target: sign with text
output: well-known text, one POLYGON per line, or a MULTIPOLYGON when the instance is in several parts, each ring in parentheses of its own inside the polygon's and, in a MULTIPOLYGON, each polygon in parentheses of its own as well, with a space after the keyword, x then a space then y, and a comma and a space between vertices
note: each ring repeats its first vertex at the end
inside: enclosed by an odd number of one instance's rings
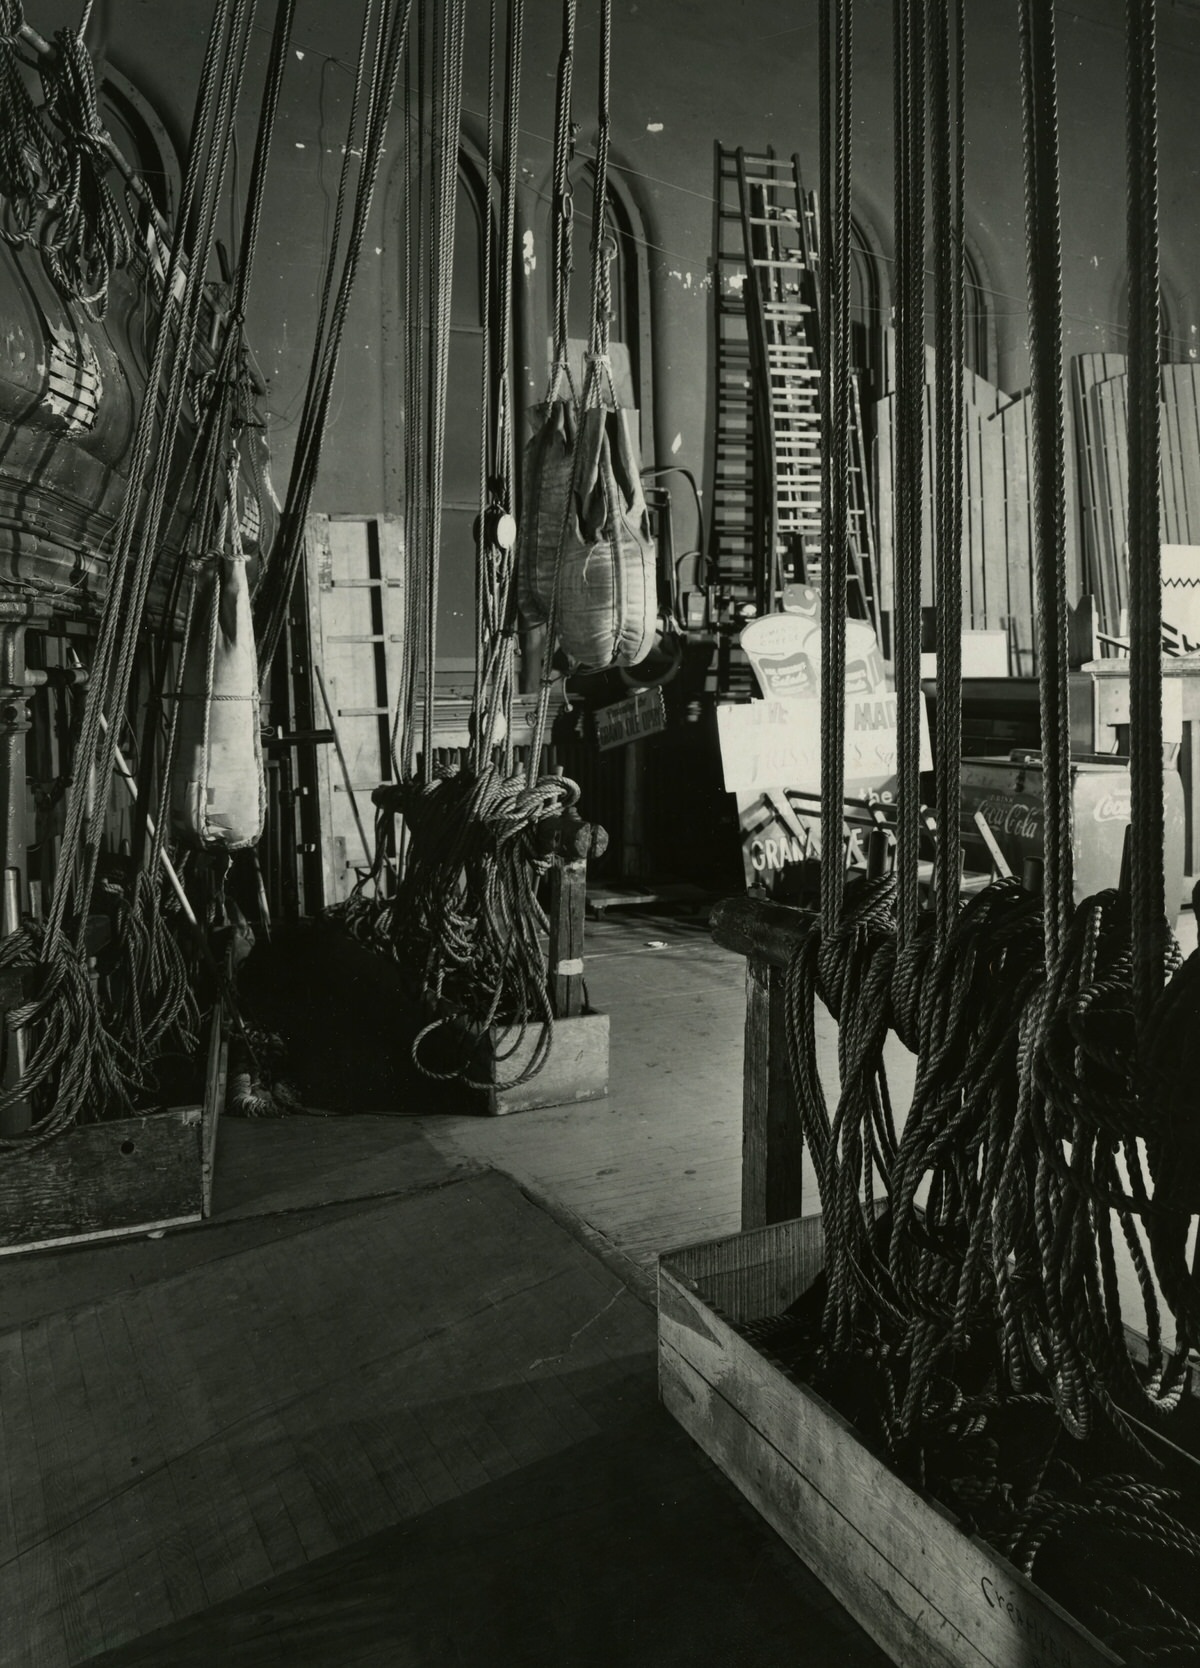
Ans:
MULTIPOLYGON (((812 696, 788 699, 768 699, 742 704, 723 704, 717 706, 718 732, 725 787, 730 793, 785 788, 819 795, 821 778, 820 702, 812 696)), ((845 783, 847 792, 855 797, 869 790, 896 790, 896 695, 885 689, 859 696, 847 695, 845 729, 845 783)), ((920 770, 932 769, 928 724, 922 697, 920 770)))
POLYGON ((647 735, 663 731, 666 727, 665 705, 661 686, 652 686, 638 691, 623 700, 597 710, 594 715, 595 733, 599 750, 606 750, 623 745, 647 735))

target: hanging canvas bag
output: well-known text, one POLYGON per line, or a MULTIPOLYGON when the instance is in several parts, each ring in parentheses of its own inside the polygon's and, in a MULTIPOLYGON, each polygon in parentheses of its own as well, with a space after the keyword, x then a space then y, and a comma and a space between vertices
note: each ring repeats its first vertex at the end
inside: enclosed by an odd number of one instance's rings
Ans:
POLYGON ((637 665, 653 647, 657 615, 656 555, 627 410, 605 403, 586 403, 580 412, 570 400, 554 399, 538 409, 539 424, 527 447, 522 535, 518 547, 518 593, 522 616, 528 625, 553 624, 571 669, 590 671, 637 665))
POLYGON ((233 850, 254 845, 261 835, 265 813, 265 786, 260 730, 260 697, 246 559, 242 551, 237 516, 226 511, 222 528, 230 531, 232 550, 215 553, 207 560, 196 583, 191 626, 177 694, 180 705, 171 788, 172 823, 176 834, 190 846, 233 850))

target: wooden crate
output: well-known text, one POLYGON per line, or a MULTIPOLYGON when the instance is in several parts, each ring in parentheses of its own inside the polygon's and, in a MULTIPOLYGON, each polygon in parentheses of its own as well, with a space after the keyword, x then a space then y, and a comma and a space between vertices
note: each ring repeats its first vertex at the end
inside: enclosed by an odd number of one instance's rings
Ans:
POLYGON ((1122 1662, 1035 1585, 983 1542, 961 1531, 951 1513, 903 1483, 824 1400, 757 1350, 736 1331, 734 1325, 777 1313, 807 1289, 822 1267, 825 1246, 819 1217, 780 1223, 664 1255, 659 1264, 659 1392, 667 1408, 896 1664, 904 1668, 1107 1668, 1122 1662))
POLYGON ((199 1222, 210 1214, 218 1127, 227 1084, 229 1027, 223 1007, 217 1007, 210 1030, 203 1104, 76 1126, 28 1153, 5 1156, 0 1165, 0 1256, 138 1234, 199 1222))
POLYGON ((573 1104, 603 1097, 608 1091, 609 1055, 609 1015, 592 1012, 552 1021, 553 1035, 549 1057, 543 1067, 529 1080, 507 1087, 532 1057, 539 1040, 540 1026, 530 1027, 513 1050, 514 1037, 492 1031, 488 1056, 492 1085, 485 1093, 488 1112, 494 1115, 573 1104))
POLYGON ((75 1127, 39 1147, 0 1163, 0 1255, 131 1234, 196 1222, 204 1215, 203 1162, 203 1108, 198 1105, 75 1127))
POLYGON ((472 1027, 443 1005, 438 1015, 444 1024, 421 1045, 421 1061, 433 1071, 460 1075, 477 1094, 481 1110, 491 1115, 567 1105, 602 1098, 608 1091, 609 1055, 609 1015, 593 1011, 554 1021, 550 1055, 542 1067, 524 1082, 514 1082, 530 1063, 541 1041, 542 1023, 534 1021, 522 1031, 494 1025, 486 1033, 472 1027))

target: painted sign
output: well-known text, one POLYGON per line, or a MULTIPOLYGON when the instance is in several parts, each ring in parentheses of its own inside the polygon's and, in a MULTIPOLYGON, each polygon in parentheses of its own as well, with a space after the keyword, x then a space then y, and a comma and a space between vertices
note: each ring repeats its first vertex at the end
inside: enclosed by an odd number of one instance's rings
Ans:
MULTIPOLYGON (((749 703, 717 705, 717 721, 725 788, 732 792, 786 788, 819 795, 821 779, 820 703, 811 697, 804 699, 754 701, 749 703)), ((845 719, 845 786, 856 798, 870 789, 895 791, 897 762, 896 695, 885 691, 859 699, 847 699, 845 719)), ((920 770, 932 769, 928 726, 922 700, 920 770)))
POLYGON ((664 730, 666 726, 664 698, 661 687, 655 686, 637 690, 633 695, 596 711, 594 717, 596 738, 600 750, 607 750, 664 730))

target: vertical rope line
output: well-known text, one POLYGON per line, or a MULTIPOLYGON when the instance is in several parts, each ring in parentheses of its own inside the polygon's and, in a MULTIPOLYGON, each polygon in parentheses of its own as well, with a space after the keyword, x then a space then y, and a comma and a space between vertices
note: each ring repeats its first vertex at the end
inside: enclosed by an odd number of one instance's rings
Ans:
POLYGON ((1165 917, 1162 688, 1162 618, 1159 471, 1160 417, 1160 313, 1155 0, 1129 0, 1127 11, 1128 250, 1130 326, 1128 496, 1129 513, 1131 849, 1130 862, 1134 1007, 1142 1029, 1162 988, 1166 936, 1165 917))
MULTIPOLYGON (((560 572, 574 500, 582 465, 581 412, 569 363, 569 297, 573 263, 573 196, 570 167, 574 144, 572 113, 573 67, 577 0, 564 0, 562 15, 562 38, 557 72, 553 170, 552 244, 554 341, 546 400, 546 421, 564 378, 577 418, 572 491, 567 495, 560 525, 551 599, 545 626, 537 704, 532 725, 526 772, 527 784, 532 789, 539 775, 553 671, 552 660, 557 624, 560 572)), ((585 390, 591 379, 585 375, 585 390)))
POLYGON ((845 338, 841 326, 846 297, 839 294, 842 239, 849 151, 847 76, 850 67, 846 0, 824 0, 820 25, 820 122, 822 146, 820 168, 822 242, 821 275, 823 335, 822 353, 821 446, 822 470, 821 811, 822 839, 820 885, 822 933, 832 935, 840 918, 844 888, 844 861, 845 561, 846 492, 844 416, 846 400, 845 338))
POLYGON ((475 667, 471 753, 474 769, 479 770, 491 735, 484 736, 483 714, 488 702, 488 646, 492 628, 489 570, 495 557, 488 540, 488 511, 491 500, 491 466, 493 395, 492 336, 492 305, 496 283, 493 217, 496 140, 497 17, 499 0, 490 0, 489 17, 483 211, 483 273, 479 458, 479 491, 475 562, 475 667))
MULTIPOLYGON (((500 301, 500 337, 497 391, 497 424, 496 447, 497 467, 503 481, 502 508, 510 514, 514 511, 513 485, 516 468, 516 443, 514 430, 512 353, 516 215, 521 75, 523 54, 524 0, 509 0, 505 92, 505 124, 502 145, 502 235, 500 301)), ((514 613, 516 547, 508 555, 497 597, 496 618, 503 636, 500 665, 496 675, 500 690, 500 707, 504 721, 504 774, 514 771, 513 708, 515 688, 514 651, 516 624, 514 613)))
POLYGON ((1073 886, 1065 555, 1065 468, 1062 333, 1061 223, 1057 118, 1057 92, 1053 0, 1019 0, 1032 390, 1033 525, 1039 690, 1042 720, 1045 892, 1043 923, 1047 969, 1051 974, 1059 964, 1072 902, 1073 886))
POLYGON ((405 613, 407 629, 404 728, 399 774, 404 781, 413 777, 416 759, 416 701, 425 635, 424 618, 426 594, 419 563, 425 551, 424 440, 427 430, 424 336, 428 152, 425 116, 427 46, 427 0, 418 0, 415 70, 411 58, 406 64, 406 137, 411 144, 415 110, 416 136, 416 166, 409 169, 404 209, 405 415, 404 457, 405 467, 405 613))
POLYGON ((957 915, 960 889, 959 827, 961 812, 961 768, 962 694, 961 635, 963 620, 962 550, 962 450, 963 376, 962 353, 963 276, 962 225, 963 148, 962 121, 963 38, 960 0, 959 16, 953 20, 949 10, 935 4, 930 13, 930 109, 936 126, 931 135, 934 266, 935 400, 934 473, 938 707, 935 767, 938 838, 935 865, 935 893, 938 939, 944 942, 957 915), (951 30, 954 23, 954 75, 951 79, 951 30))
MULTIPOLYGON (((91 817, 93 790, 106 783, 98 759, 105 708, 111 709, 109 690, 119 635, 124 628, 138 562, 130 559, 142 509, 142 491, 151 475, 154 440, 161 442, 166 429, 159 426, 160 398, 172 353, 183 351, 186 289, 196 281, 195 259, 184 263, 182 234, 173 240, 165 278, 153 353, 147 375, 132 448, 129 475, 115 536, 108 591, 89 679, 89 693, 76 754, 79 764, 67 802, 58 873, 48 915, 45 943, 52 947, 61 933, 69 901, 76 897, 80 918, 86 915, 90 876, 86 881, 76 866, 84 827, 91 817), (184 299, 176 293, 179 280, 184 284, 184 299)), ((181 197, 179 226, 186 227, 198 211, 202 195, 203 165, 215 142, 212 118, 221 66, 228 51, 237 9, 227 0, 214 18, 208 38, 181 197)), ((142 542, 140 560, 147 563, 152 557, 142 542)), ((119 725, 119 714, 113 713, 112 727, 119 725)))
POLYGON ((598 131, 595 160, 592 244, 592 291, 591 352, 606 359, 609 352, 609 310, 611 303, 608 262, 607 217, 607 185, 610 133, 611 0, 602 0, 599 79, 598 86, 598 131))
POLYGON ((432 328, 430 334, 430 453, 428 473, 428 518, 426 546, 428 610, 425 622, 425 687, 422 780, 427 783, 432 776, 438 591, 440 556, 451 285, 455 231, 455 215, 462 80, 463 0, 448 0, 438 49, 434 44, 439 73, 434 159, 435 188, 434 193, 432 328))
POLYGON ((562 41, 557 74, 553 170, 552 264, 553 271, 554 363, 548 401, 555 397, 559 375, 567 356, 569 292, 573 258, 572 209, 570 162, 573 145, 571 110, 576 9, 576 0, 564 0, 562 41))
POLYGON ((924 330, 924 274, 927 95, 925 71, 926 0, 899 0, 897 15, 899 70, 897 128, 904 145, 896 165, 902 177, 898 184, 897 271, 899 317, 897 324, 897 522, 894 659, 897 702, 897 928, 902 948, 916 936, 918 918, 920 710, 921 577, 924 506, 925 353, 924 330))

